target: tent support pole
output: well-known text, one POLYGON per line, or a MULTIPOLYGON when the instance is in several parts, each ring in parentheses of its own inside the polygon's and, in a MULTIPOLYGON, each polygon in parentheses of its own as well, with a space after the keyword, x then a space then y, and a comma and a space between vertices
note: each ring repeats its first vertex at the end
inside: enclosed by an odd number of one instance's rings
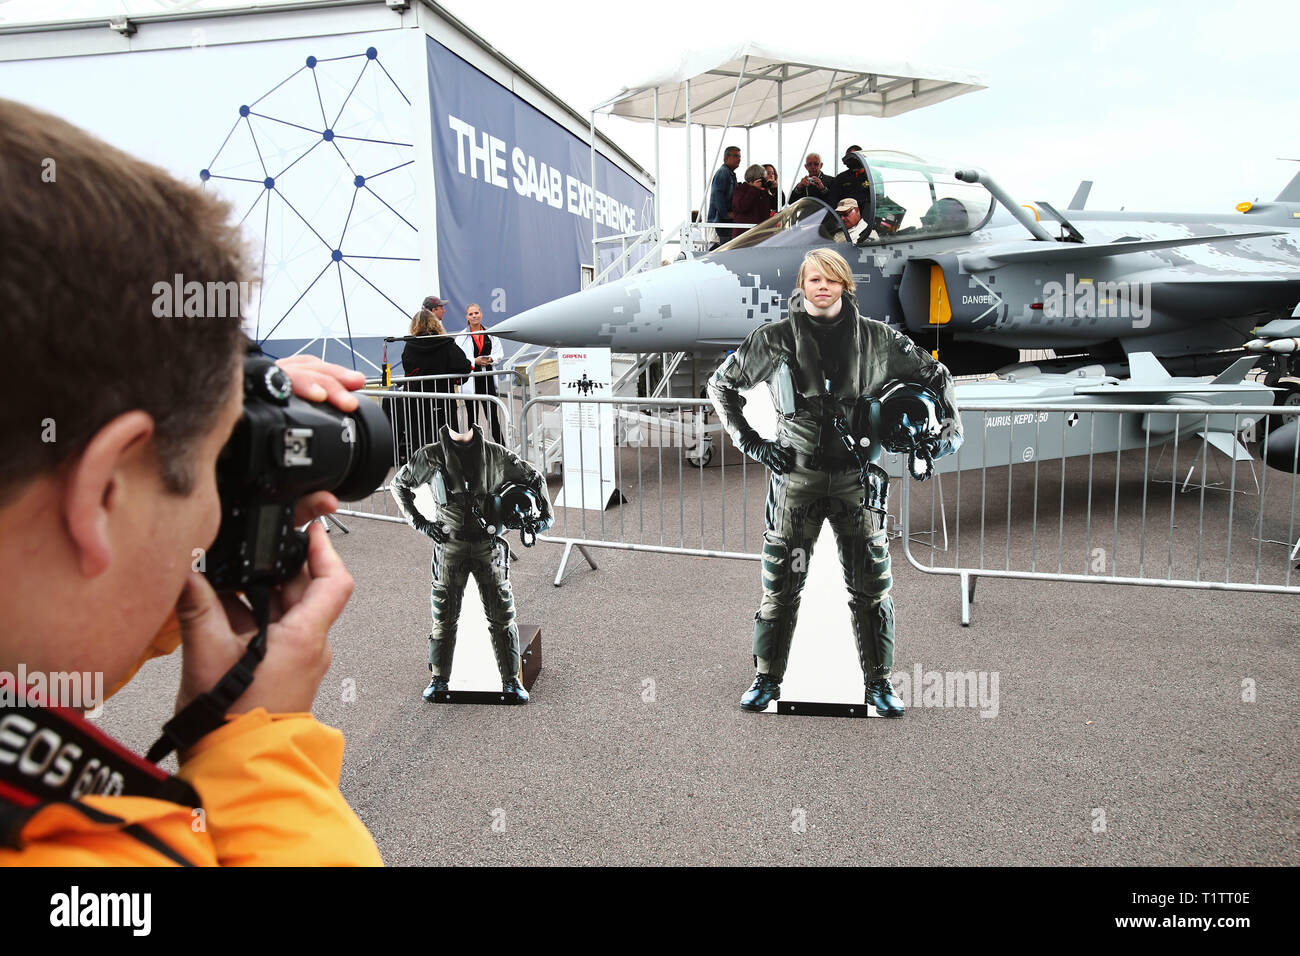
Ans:
POLYGON ((654 223, 657 234, 662 235, 662 228, 660 210, 660 160, 659 137, 659 90, 656 85, 653 93, 654 131, 654 166, 655 186, 653 199, 654 205, 654 223))
POLYGON ((783 85, 788 73, 788 66, 782 64, 781 77, 777 85, 777 160, 778 176, 780 168, 784 168, 783 163, 783 85))
POLYGON ((834 142, 835 156, 833 169, 836 174, 838 170, 840 151, 840 104, 838 99, 835 104, 834 121, 834 142))
MULTIPOLYGON (((690 97, 691 85, 689 77, 685 82, 685 119, 686 141, 686 214, 685 220, 690 231, 693 245, 693 229, 690 225, 692 208, 691 181, 690 167, 691 163, 691 106, 690 97)), ((707 208, 704 203, 701 208, 707 208)), ((704 221, 704 215, 700 219, 704 221)))
POLYGON ((588 211, 591 217, 592 231, 592 274, 593 278, 600 273, 597 238, 597 221, 595 213, 596 171, 596 128, 595 121, 596 113, 594 108, 591 113, 590 139, 590 169, 592 193, 592 206, 588 211))

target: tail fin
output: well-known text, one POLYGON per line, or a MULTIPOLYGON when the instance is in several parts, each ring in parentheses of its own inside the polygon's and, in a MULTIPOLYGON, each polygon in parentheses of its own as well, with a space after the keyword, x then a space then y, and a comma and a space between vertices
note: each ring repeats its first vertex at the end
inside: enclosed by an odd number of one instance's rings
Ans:
POLYGON ((1261 356, 1253 355, 1239 359, 1221 373, 1214 379, 1212 384, 1236 384, 1242 382, 1245 376, 1257 363, 1261 356))
POLYGON ((1073 197, 1067 207, 1067 210, 1083 210, 1094 182, 1085 180, 1080 182, 1073 197))
POLYGON ((1300 203, 1300 173, 1297 173, 1279 194, 1276 198, 1276 202, 1283 202, 1300 203))
POLYGON ((1130 370, 1130 380, 1135 383, 1154 383, 1168 380, 1171 376, 1152 352, 1137 352, 1128 354, 1128 359, 1130 370))

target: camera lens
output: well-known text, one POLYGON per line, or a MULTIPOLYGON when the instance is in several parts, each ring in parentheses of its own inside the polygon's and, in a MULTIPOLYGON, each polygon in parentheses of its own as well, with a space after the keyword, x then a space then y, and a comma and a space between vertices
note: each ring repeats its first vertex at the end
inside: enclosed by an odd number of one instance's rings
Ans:
POLYGON ((333 492, 341 501, 354 501, 365 497, 381 486, 393 462, 393 435, 391 424, 377 403, 360 395, 358 409, 346 418, 345 435, 350 430, 354 452, 346 472, 333 492))

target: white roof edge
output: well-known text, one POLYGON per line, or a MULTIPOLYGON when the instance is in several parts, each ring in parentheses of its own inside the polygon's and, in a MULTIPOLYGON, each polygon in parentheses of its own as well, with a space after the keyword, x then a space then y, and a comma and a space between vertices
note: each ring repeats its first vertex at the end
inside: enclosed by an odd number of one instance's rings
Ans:
MULTIPOLYGON (((134 25, 258 15, 291 13, 350 7, 383 7, 385 0, 274 0, 270 2, 125 15, 134 25)), ((584 128, 589 129, 591 117, 581 113, 487 41, 479 34, 434 0, 410 0, 413 7, 422 6, 463 35, 489 56, 530 85, 548 101, 584 128)), ((25 23, 0 23, 0 36, 108 28, 109 14, 75 19, 36 21, 25 23)), ((652 186, 655 176, 598 128, 596 134, 598 150, 616 155, 628 167, 652 186)), ((66 56, 91 55, 85 51, 70 50, 66 56)), ((399 23, 402 28, 417 28, 419 23, 399 23)), ((394 12, 394 27, 400 26, 394 12)))
MULTIPOLYGON (((833 74, 842 74, 845 80, 854 76, 872 76, 919 82, 921 89, 916 95, 902 98, 881 96, 879 103, 850 110, 859 114, 889 116, 988 87, 983 75, 948 67, 848 53, 830 53, 795 44, 746 42, 684 52, 675 62, 655 70, 598 101, 602 110, 617 102, 611 110, 615 115, 634 120, 650 120, 648 109, 637 106, 640 98, 647 100, 657 87, 661 98, 682 94, 686 80, 692 80, 693 100, 710 99, 729 84, 733 89, 743 67, 744 77, 758 83, 775 83, 774 77, 760 76, 780 64, 797 73, 804 71, 803 79, 819 74, 828 78, 820 82, 826 86, 833 74), (698 88, 703 95, 698 99, 694 94, 698 88), (711 86, 712 96, 703 92, 711 86)), ((772 122, 776 112, 774 105, 745 121, 729 124, 737 129, 772 122)), ((820 101, 785 113, 785 119, 796 120, 816 115, 820 101)), ((682 119, 673 120, 661 114, 660 121, 672 125, 682 125, 682 119)), ((692 123, 700 122, 693 114, 692 123)))

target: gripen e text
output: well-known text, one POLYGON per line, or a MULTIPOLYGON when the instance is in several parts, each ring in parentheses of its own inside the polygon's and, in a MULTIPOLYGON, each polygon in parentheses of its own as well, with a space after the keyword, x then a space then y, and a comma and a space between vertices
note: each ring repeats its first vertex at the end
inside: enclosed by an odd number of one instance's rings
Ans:
POLYGON ((503 189, 513 188, 521 196, 530 196, 537 201, 584 219, 595 217, 596 222, 626 234, 637 230, 636 213, 632 208, 599 191, 575 176, 563 173, 556 166, 541 162, 516 145, 509 154, 514 177, 507 179, 506 142, 449 113, 448 125, 457 139, 456 158, 458 172, 503 189))

